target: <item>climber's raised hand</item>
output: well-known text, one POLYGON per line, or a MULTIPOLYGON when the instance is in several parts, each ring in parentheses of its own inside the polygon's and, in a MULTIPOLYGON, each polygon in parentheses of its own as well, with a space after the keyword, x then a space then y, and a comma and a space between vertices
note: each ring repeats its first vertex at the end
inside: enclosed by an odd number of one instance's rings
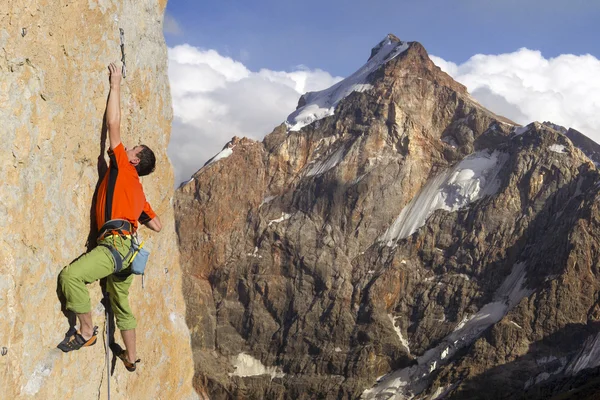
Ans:
POLYGON ((110 63, 108 67, 110 72, 110 83, 111 89, 120 87, 122 74, 121 73, 121 68, 117 67, 115 63, 110 63))

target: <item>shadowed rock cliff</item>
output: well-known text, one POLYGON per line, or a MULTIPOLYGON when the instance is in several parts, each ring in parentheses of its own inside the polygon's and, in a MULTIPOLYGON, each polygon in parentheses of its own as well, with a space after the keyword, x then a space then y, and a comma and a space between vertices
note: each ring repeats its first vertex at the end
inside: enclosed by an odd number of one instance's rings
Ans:
POLYGON ((551 127, 535 122, 524 128, 481 107, 464 88, 433 64, 419 42, 405 43, 391 35, 372 50, 368 63, 351 76, 328 90, 304 95, 289 120, 259 142, 234 138, 218 157, 201 169, 176 192, 175 210, 185 279, 184 286, 196 366, 195 386, 207 389, 212 398, 437 398, 482 393, 494 398, 509 398, 560 376, 573 376, 600 363, 600 358, 587 357, 586 348, 594 349, 598 303, 597 202, 598 173, 592 161, 566 136, 551 127), (570 333, 574 338, 559 346, 555 344, 570 333))

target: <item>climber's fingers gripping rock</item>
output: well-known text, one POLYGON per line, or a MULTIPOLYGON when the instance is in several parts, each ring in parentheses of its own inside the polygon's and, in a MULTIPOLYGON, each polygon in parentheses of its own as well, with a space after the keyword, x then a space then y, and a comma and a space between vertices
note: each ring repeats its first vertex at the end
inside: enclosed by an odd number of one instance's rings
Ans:
POLYGON ((111 87, 118 86, 120 85, 121 81, 122 74, 121 73, 121 69, 117 67, 115 63, 114 62, 109 64, 110 77, 110 81, 111 87))

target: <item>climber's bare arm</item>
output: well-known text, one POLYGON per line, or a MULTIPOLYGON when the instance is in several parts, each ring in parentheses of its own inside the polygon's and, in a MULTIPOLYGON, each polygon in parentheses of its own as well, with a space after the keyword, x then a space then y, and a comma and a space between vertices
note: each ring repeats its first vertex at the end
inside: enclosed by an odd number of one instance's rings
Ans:
POLYGON ((110 90, 108 98, 106 113, 106 122, 108 130, 110 148, 113 149, 121 143, 120 130, 121 115, 120 114, 120 96, 121 74, 121 69, 117 67, 113 62, 108 66, 110 73, 110 90))
POLYGON ((156 216, 151 220, 145 223, 144 225, 150 229, 156 232, 160 232, 162 228, 162 225, 158 216, 156 216))

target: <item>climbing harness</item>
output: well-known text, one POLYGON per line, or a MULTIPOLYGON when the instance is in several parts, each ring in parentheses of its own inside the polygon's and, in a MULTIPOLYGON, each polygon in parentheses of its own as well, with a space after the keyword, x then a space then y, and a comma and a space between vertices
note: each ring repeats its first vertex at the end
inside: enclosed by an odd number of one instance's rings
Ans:
MULTIPOLYGON (((98 242, 110 235, 116 236, 117 235, 122 238, 131 237, 133 242, 133 235, 131 223, 129 221, 118 219, 107 221, 101 228, 98 234, 98 242)), ((131 247, 126 257, 122 258, 117 249, 113 246, 103 243, 99 243, 100 246, 108 248, 113 258, 115 267, 114 273, 119 273, 123 268, 123 259, 127 260, 131 257, 132 249, 131 247)))
POLYGON ((98 244, 109 249, 113 258, 115 265, 114 273, 117 274, 123 269, 124 263, 131 266, 131 273, 138 275, 142 275, 142 287, 144 283, 143 277, 149 254, 147 250, 143 248, 145 242, 140 243, 137 232, 134 232, 131 223, 126 220, 117 219, 107 221, 102 227, 99 232, 99 241, 110 235, 116 236, 117 235, 122 238, 131 237, 131 245, 127 254, 123 258, 115 247, 105 243, 98 244))
POLYGON ((120 44, 122 56, 121 60, 123 65, 122 68, 122 74, 123 78, 126 78, 126 69, 125 50, 125 45, 124 30, 121 28, 119 28, 120 34, 120 44))

